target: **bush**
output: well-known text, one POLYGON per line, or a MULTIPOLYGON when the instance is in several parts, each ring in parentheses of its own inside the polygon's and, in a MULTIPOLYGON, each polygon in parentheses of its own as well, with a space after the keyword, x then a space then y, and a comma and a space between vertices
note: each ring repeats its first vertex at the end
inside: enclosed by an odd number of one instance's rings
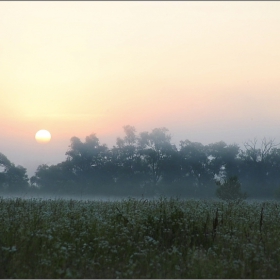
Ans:
POLYGON ((216 181, 216 184, 218 187, 216 191, 216 193, 217 197, 223 200, 242 200, 247 198, 247 194, 244 192, 243 194, 241 191, 241 185, 239 181, 237 176, 232 176, 225 180, 224 182, 216 181))

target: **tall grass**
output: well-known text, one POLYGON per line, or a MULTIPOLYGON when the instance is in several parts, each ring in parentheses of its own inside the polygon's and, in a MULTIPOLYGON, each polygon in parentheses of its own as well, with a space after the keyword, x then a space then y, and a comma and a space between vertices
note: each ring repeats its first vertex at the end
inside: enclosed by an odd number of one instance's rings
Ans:
POLYGON ((245 202, 231 203, 212 201, 182 200, 161 198, 156 200, 132 199, 111 202, 97 201, 21 199, 22 198, 8 199, 0 198, 0 278, 7 278, 280 278, 280 204, 275 202, 255 203, 250 204, 245 202))

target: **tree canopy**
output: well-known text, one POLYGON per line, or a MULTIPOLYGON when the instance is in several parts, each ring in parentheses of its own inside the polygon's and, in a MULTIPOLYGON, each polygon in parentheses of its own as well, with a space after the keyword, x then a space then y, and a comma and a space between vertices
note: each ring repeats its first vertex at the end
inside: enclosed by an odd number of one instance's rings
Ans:
POLYGON ((5 190, 9 192, 26 192, 29 186, 29 182, 28 184, 29 179, 27 175, 27 171, 24 167, 20 166, 21 165, 16 166, 8 160, 8 159, 4 154, 0 153, 0 166, 1 170, 0 175, 0 190, 5 190))

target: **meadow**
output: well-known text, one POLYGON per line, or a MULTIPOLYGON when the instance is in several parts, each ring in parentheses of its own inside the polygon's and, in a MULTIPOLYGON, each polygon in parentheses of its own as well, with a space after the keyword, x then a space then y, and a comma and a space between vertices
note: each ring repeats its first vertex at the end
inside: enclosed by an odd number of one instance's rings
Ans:
POLYGON ((7 278, 280 278, 280 202, 250 202, 242 201, 228 202, 205 200, 187 200, 171 198, 161 198, 152 200, 129 198, 118 201, 100 201, 65 199, 39 199, 5 198, 1 197, 0 202, 0 278, 7 278))

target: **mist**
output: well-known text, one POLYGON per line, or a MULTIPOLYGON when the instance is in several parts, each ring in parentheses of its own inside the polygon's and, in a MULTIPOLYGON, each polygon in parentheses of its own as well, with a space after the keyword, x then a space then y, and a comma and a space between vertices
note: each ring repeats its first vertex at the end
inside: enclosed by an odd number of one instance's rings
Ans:
MULTIPOLYGON (((250 199, 278 199, 280 195, 280 151, 279 144, 273 139, 249 139, 241 148, 238 144, 221 141, 208 144, 204 144, 186 139, 180 141, 178 145, 174 144, 173 138, 166 127, 155 128, 150 131, 137 132, 136 127, 129 125, 123 126, 124 137, 117 137, 115 144, 110 147, 106 143, 101 143, 96 134, 90 134, 83 140, 75 136, 71 137, 70 142, 65 148, 64 159, 56 164, 48 164, 48 156, 46 150, 41 162, 34 162, 34 174, 29 176, 25 165, 16 165, 5 155, 1 153, 0 162, 0 190, 3 195, 12 197, 17 195, 28 198, 36 198, 53 199, 57 198, 102 200, 106 199, 119 200, 126 197, 145 198, 151 199, 161 197, 179 197, 189 199, 215 199, 220 198, 218 188, 232 184, 238 188, 236 195, 250 199)), ((44 148, 37 146, 38 150, 44 148)), ((227 194, 221 196, 227 197, 227 194)))

